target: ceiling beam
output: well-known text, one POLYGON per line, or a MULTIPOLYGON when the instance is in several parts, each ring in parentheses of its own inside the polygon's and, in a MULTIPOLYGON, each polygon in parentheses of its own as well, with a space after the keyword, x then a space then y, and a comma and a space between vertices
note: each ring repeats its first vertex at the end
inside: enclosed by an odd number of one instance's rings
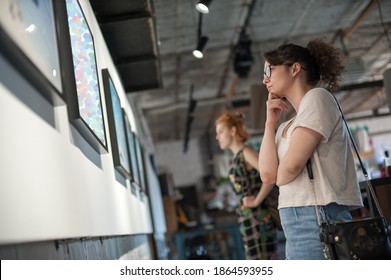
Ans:
MULTIPOLYGON (((166 104, 161 106, 148 109, 144 109, 144 113, 147 115, 154 115, 163 114, 174 111, 175 110, 182 109, 186 109, 188 106, 188 101, 182 101, 176 103, 166 104)), ((226 98, 224 97, 217 97, 215 98, 214 98, 197 99, 197 107, 207 106, 220 105, 225 104, 226 102, 226 98)), ((232 99, 231 98, 231 102, 245 102, 251 98, 247 96, 239 96, 232 99)), ((211 111, 214 112, 214 110, 211 111)), ((213 116, 214 118, 214 113, 213 116)))
POLYGON ((344 33, 342 37, 343 40, 347 40, 359 26, 364 19, 368 16, 374 7, 378 4, 380 5, 380 0, 372 0, 367 6, 361 14, 356 20, 351 27, 344 31, 344 33))
POLYGON ((339 91, 348 91, 358 89, 368 88, 379 87, 383 87, 383 80, 377 80, 379 81, 374 81, 366 82, 358 84, 352 84, 348 85, 340 86, 339 91))

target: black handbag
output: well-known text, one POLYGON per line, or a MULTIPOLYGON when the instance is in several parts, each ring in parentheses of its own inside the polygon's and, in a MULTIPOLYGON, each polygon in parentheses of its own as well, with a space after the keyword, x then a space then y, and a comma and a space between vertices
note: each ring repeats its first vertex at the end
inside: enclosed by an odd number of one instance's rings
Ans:
MULTIPOLYGON (((341 108, 334 96, 349 134, 353 146, 357 155, 361 168, 366 179, 367 186, 367 190, 373 201, 377 209, 378 217, 372 212, 370 218, 357 219, 349 222, 332 222, 325 219, 321 222, 318 206, 316 204, 316 212, 320 229, 320 239, 324 246, 324 254, 326 259, 337 260, 384 260, 391 259, 391 229, 384 216, 382 210, 378 201, 372 185, 368 177, 368 174, 363 164, 355 142, 352 136, 341 108)), ((307 169, 310 179, 313 185, 313 176, 310 159, 307 163, 307 169)))
POLYGON ((384 217, 375 217, 371 218, 356 220, 349 222, 322 222, 320 226, 320 239, 324 244, 324 251, 326 259, 339 260, 384 260, 391 259, 391 245, 387 227, 388 227, 384 217))

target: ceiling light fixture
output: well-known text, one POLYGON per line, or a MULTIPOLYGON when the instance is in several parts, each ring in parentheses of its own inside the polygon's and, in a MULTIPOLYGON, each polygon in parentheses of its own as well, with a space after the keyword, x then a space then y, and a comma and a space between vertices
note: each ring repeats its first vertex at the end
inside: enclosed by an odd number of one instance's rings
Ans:
POLYGON ((239 39, 238 43, 236 45, 234 50, 235 54, 234 59, 234 70, 238 75, 241 78, 246 78, 248 75, 254 62, 254 60, 251 49, 252 40, 248 34, 244 32, 242 32, 239 39))
POLYGON ((206 36, 201 36, 198 40, 197 46, 195 50, 193 50, 193 56, 199 59, 202 59, 203 57, 203 50, 209 38, 206 36))
POLYGON ((248 75, 254 62, 254 59, 252 54, 251 47, 252 41, 250 37, 247 33, 246 30, 249 24, 250 20, 256 1, 257 0, 252 0, 251 4, 248 7, 248 12, 246 18, 239 36, 239 39, 234 49, 235 54, 234 59, 234 70, 240 78, 246 78, 248 75))
POLYGON ((210 2, 213 0, 202 0, 198 2, 195 7, 196 7, 197 10, 201 13, 205 14, 209 13, 209 8, 208 8, 210 4, 210 2))

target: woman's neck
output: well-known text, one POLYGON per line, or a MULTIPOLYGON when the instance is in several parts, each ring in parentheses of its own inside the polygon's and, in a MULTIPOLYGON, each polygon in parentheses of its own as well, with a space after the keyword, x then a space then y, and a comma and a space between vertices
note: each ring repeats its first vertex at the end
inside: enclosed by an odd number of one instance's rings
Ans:
POLYGON ((291 103, 295 111, 297 112, 299 108, 301 101, 307 92, 311 90, 314 87, 307 85, 303 85, 301 84, 297 86, 297 88, 292 90, 292 94, 288 97, 289 102, 291 103))
POLYGON ((237 142, 235 141, 230 147, 230 149, 235 156, 239 151, 243 149, 245 145, 243 142, 237 142))

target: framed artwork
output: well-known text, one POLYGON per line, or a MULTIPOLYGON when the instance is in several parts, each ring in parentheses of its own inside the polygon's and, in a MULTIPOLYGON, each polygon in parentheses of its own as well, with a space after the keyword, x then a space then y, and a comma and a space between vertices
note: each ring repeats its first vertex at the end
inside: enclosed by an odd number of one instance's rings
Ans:
POLYGON ((136 148, 136 135, 133 131, 129 131, 128 136, 128 144, 130 152, 130 156, 132 172, 133 176, 133 181, 136 185, 140 186, 140 179, 138 162, 136 148))
POLYGON ((94 40, 86 18, 77 0, 68 0, 64 1, 55 1, 55 8, 58 17, 61 49, 63 75, 64 87, 67 103, 68 114, 70 121, 95 150, 101 153, 107 153, 107 140, 101 98, 101 93, 99 85, 98 70, 95 54, 94 40))
POLYGON ((139 172, 140 182, 140 190, 144 190, 146 187, 146 183, 144 169, 144 156, 143 149, 140 143, 139 139, 136 134, 135 137, 135 144, 137 159, 137 163, 139 172))
POLYGON ((142 159, 143 169, 144 187, 142 190, 142 195, 143 193, 142 199, 145 196, 147 196, 149 191, 148 185, 149 185, 147 173, 147 159, 145 155, 145 150, 143 146, 141 146, 142 159))
POLYGON ((137 157, 135 147, 135 140, 134 142, 135 135, 133 131, 131 130, 131 126, 128 118, 125 112, 123 112, 125 125, 127 143, 129 155, 130 164, 130 168, 132 177, 130 178, 132 183, 133 182, 137 184, 135 185, 139 185, 140 183, 138 172, 137 157))
POLYGON ((102 69, 102 77, 103 81, 106 100, 107 114, 109 129, 111 144, 111 148, 114 166, 124 177, 128 178, 132 178, 131 173, 129 155, 128 146, 125 128, 125 120, 119 97, 113 82, 107 69, 102 69))
POLYGON ((149 157, 150 163, 157 177, 159 174, 158 166, 156 158, 154 154, 150 154, 149 157))
POLYGON ((0 49, 5 55, 5 56, 26 79, 53 105, 64 105, 63 86, 58 45, 59 36, 53 4, 54 0, 35 0, 25 1, 3 0, 0 3, 0 49))

